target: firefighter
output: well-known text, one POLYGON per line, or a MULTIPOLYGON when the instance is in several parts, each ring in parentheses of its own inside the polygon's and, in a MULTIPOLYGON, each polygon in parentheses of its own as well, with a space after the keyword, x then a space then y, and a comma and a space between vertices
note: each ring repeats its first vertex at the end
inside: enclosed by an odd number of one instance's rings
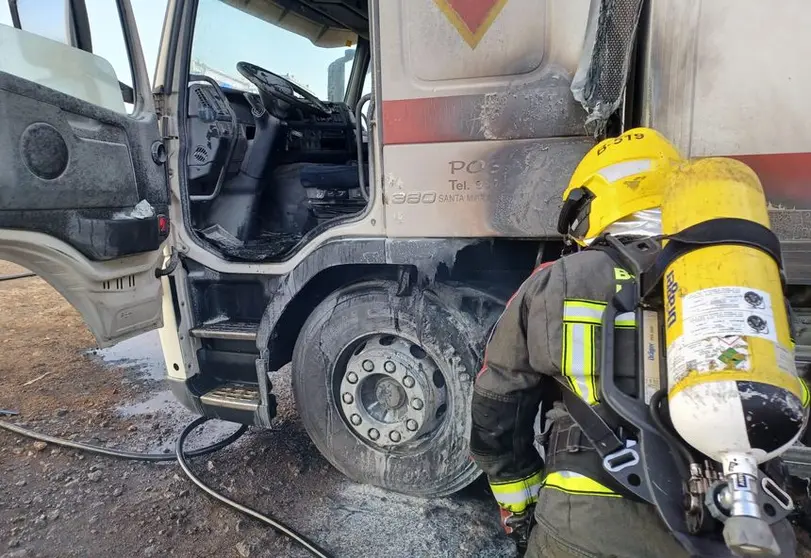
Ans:
MULTIPOLYGON (((608 233, 622 241, 661 234, 660 210, 665 174, 681 158, 673 146, 652 129, 637 129, 597 144, 578 166, 566 191, 559 229, 582 249, 535 270, 509 302, 488 341, 482 370, 476 378, 472 406, 471 450, 473 458, 486 474, 501 511, 503 527, 531 557, 546 558, 610 556, 620 558, 689 556, 666 528, 651 505, 629 498, 604 470, 598 455, 560 402, 560 389, 570 389, 590 404, 599 400, 599 335, 602 311, 623 283, 633 278, 605 251, 599 249, 599 236, 608 233), (536 449, 536 420, 545 427, 541 439, 545 460, 536 449)), ((796 541, 790 524, 784 520, 771 528, 784 556, 795 556, 796 541)), ((617 334, 618 357, 635 354, 635 335, 622 338, 617 334)), ((617 375, 635 386, 633 356, 617 375)), ((633 314, 617 321, 615 327, 634 329, 633 314)))

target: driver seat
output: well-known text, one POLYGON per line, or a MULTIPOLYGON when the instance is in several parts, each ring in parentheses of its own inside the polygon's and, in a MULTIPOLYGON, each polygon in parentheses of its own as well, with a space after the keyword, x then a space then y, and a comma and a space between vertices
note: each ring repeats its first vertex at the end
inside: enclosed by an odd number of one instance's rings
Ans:
POLYGON ((325 205, 337 209, 341 207, 352 208, 353 202, 357 204, 357 191, 360 187, 360 182, 357 164, 294 163, 277 167, 273 173, 273 186, 270 191, 273 200, 272 205, 275 216, 273 220, 281 233, 303 234, 317 225, 320 219, 318 207, 325 205))
POLYGON ((360 182, 357 165, 345 164, 340 164, 302 163, 299 168, 299 177, 301 186, 305 188, 315 188, 325 190, 348 190, 360 188, 360 182))

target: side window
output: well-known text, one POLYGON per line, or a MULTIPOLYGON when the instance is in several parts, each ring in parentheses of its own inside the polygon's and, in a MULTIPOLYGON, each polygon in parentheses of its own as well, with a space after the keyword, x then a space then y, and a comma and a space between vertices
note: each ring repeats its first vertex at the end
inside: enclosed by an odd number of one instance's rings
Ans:
POLYGON ((343 101, 350 78, 355 55, 355 48, 345 49, 343 55, 335 59, 328 67, 328 100, 332 102, 338 102, 343 101))
POLYGON ((112 66, 119 81, 123 99, 129 112, 133 112, 134 82, 130 61, 116 3, 115 1, 105 0, 85 0, 93 49, 93 53, 107 60, 112 66))
MULTIPOLYGON (((338 102, 343 101, 348 88, 354 63, 356 51, 355 47, 345 50, 343 55, 330 64, 328 71, 328 100, 332 102, 338 102)), ((371 92, 371 64, 364 79, 361 95, 371 92)))
POLYGON ((76 41, 72 30, 68 27, 64 7, 48 0, 36 4, 30 0, 10 0, 6 8, 10 14, 9 21, 17 28, 28 30, 43 37, 70 45, 76 41))
MULTIPOLYGON (((343 55, 332 62, 328 68, 328 100, 332 102, 339 102, 344 100, 346 92, 348 88, 355 59, 356 47, 345 50, 343 55)), ((372 64, 370 64, 363 82, 361 96, 371 92, 372 84, 371 72, 372 64)))
POLYGON ((0 25, 13 26, 10 10, 7 4, 0 1, 0 25))
POLYGON ((372 76, 371 72, 374 64, 370 64, 369 68, 365 77, 363 86, 362 91, 362 95, 364 95, 372 92, 372 76))
MULTIPOLYGON (((115 111, 132 113, 134 106, 134 81, 123 29, 116 2, 109 0, 12 0, 7 4, 1 0, 8 17, 0 11, 0 24, 17 28, 0 27, 0 44, 8 45, 10 52, 0 60, 0 70, 16 75, 115 111), (60 65, 54 65, 53 60, 60 60, 60 65)), ((155 10, 161 19, 164 12, 155 10)), ((153 4, 161 4, 165 6, 164 2, 157 0, 153 4)))

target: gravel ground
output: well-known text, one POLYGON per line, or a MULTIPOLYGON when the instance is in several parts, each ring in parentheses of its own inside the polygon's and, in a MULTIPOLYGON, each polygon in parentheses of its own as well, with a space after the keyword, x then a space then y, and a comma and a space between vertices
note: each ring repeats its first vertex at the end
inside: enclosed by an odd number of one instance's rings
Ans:
MULTIPOLYGON (((309 555, 270 529, 207 498, 190 483, 175 464, 147 464, 94 456, 31 441, 0 430, 0 558, 39 557, 137 557, 142 556, 303 557, 309 555)), ((405 497, 348 481, 321 457, 303 430, 293 404, 288 373, 283 372, 273 381, 279 402, 279 416, 272 430, 253 429, 232 447, 194 462, 195 471, 215 489, 260 511, 274 514, 339 557, 515 557, 514 545, 501 533, 496 510, 483 479, 454 497, 432 500, 405 497)), ((43 432, 120 449, 170 452, 181 428, 195 417, 174 400, 162 380, 164 372, 158 336, 153 332, 99 352, 78 314, 42 280, 31 278, 0 283, 0 408, 20 411, 14 421, 43 432)), ((208 443, 235 428, 225 423, 208 423, 191 443, 208 443)), ((0 261, 0 275, 23 271, 17 267, 0 261)), ((800 543, 808 544, 803 531, 800 543)), ((805 549, 799 556, 811 557, 805 549)))
MULTIPOLYGON (((301 557, 309 555, 268 528, 209 499, 196 489, 174 464, 147 464, 94 456, 42 444, 0 430, 0 558, 37 557, 234 556, 301 557)), ((348 481, 322 458, 305 434, 293 405, 287 373, 274 380, 281 410, 273 430, 252 429, 236 444, 212 456, 196 459, 194 469, 207 483, 232 498, 280 518, 339 557, 396 557, 515 556, 513 544, 501 534, 496 510, 482 481, 449 499, 427 500, 405 497, 348 481)), ((78 314, 42 280, 32 278, 0 283, 0 408, 20 411, 14 421, 43 432, 122 449, 171 452, 175 436, 194 416, 173 400, 162 380, 163 364, 157 335, 153 332, 99 352, 78 314)), ((234 428, 230 424, 212 423, 195 439, 206 443, 234 428)), ((0 275, 22 270, 0 261, 0 275)))

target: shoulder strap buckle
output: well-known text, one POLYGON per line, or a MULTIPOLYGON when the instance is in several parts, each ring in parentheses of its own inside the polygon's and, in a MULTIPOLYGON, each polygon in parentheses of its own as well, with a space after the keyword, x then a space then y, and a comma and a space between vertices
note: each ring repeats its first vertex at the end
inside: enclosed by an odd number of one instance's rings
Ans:
POLYGON ((617 473, 629 467, 633 467, 640 462, 640 458, 639 454, 635 448, 637 445, 636 441, 629 439, 625 443, 625 447, 604 457, 603 462, 603 466, 609 473, 617 473))

